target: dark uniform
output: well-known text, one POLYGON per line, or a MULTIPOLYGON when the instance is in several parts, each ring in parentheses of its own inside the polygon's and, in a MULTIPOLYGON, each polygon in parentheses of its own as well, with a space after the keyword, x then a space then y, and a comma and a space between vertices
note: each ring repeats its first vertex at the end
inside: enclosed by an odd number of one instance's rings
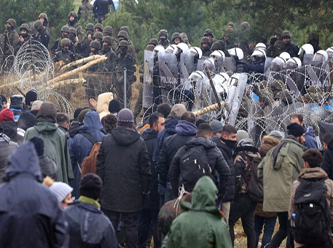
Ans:
POLYGON ((61 40, 61 47, 62 49, 55 52, 55 56, 53 59, 54 63, 55 62, 63 61, 66 65, 67 64, 75 60, 75 54, 72 53, 69 49, 69 48, 72 43, 68 38, 65 38, 61 40))
POLYGON ((76 31, 76 34, 80 42, 84 37, 84 35, 82 27, 79 23, 78 20, 78 15, 73 11, 71 11, 68 16, 69 20, 68 19, 68 24, 69 28, 72 27, 74 27, 76 31), (73 16, 74 18, 74 20, 72 21, 70 21, 70 17, 73 16))
MULTIPOLYGON (((136 54, 135 55, 135 50, 134 46, 133 46, 131 41, 129 41, 129 37, 127 31, 123 30, 120 30, 117 36, 119 40, 120 41, 124 40, 127 41, 128 45, 127 52, 131 54, 135 60, 136 54)), ((121 51, 118 46, 118 48, 116 54, 118 55, 121 51)))
POLYGON ((16 46, 17 46, 19 40, 19 36, 15 29, 16 27, 16 21, 13 19, 8 19, 6 23, 7 24, 10 24, 10 27, 7 26, 7 32, 5 32, 5 35, 7 35, 7 43, 8 41, 11 47, 12 48, 8 47, 7 48, 4 54, 8 55, 12 54, 17 48, 16 46))
POLYGON ((20 38, 16 46, 15 55, 16 55, 18 51, 23 44, 31 39, 31 37, 29 33, 29 28, 28 24, 25 23, 20 26, 20 32, 19 37, 22 37, 23 39, 23 41, 21 41, 20 38), (24 31, 26 32, 21 32, 24 31))
POLYGON ((78 13, 78 18, 80 21, 81 17, 81 13, 85 14, 84 15, 84 21, 87 21, 90 13, 91 13, 93 9, 93 5, 88 2, 88 0, 82 0, 82 4, 79 8, 78 13))
POLYGON ((112 43, 111 46, 113 51, 116 52, 118 48, 117 40, 113 37, 113 28, 110 26, 105 26, 103 31, 103 35, 106 36, 110 36, 111 38, 112 43))
POLYGON ((112 40, 110 36, 106 36, 104 37, 103 38, 103 48, 100 52, 101 55, 105 55, 107 58, 108 59, 104 62, 104 66, 107 71, 105 74, 105 85, 104 83, 105 88, 103 91, 105 92, 110 91, 111 87, 111 83, 115 69, 115 66, 117 61, 117 57, 116 53, 112 50, 111 46, 112 40))
POLYGON ((47 49, 49 44, 50 39, 50 35, 46 28, 44 27, 42 22, 39 20, 37 20, 34 24, 35 31, 36 29, 38 33, 35 39, 41 43, 42 43, 47 49))
POLYGON ((86 28, 87 36, 80 42, 79 43, 77 47, 78 53, 79 53, 81 57, 88 57, 90 53, 90 44, 93 39, 94 31, 94 24, 90 23, 89 22, 86 26, 86 28))
POLYGON ((159 31, 159 41, 158 39, 159 43, 158 44, 162 45, 165 49, 170 45, 170 41, 168 39, 168 31, 164 29, 163 29, 159 31), (164 38, 161 38, 161 36, 164 36, 164 38))
POLYGON ((116 71, 115 86, 117 97, 120 102, 124 103, 124 71, 125 67, 127 71, 126 70, 127 79, 126 77, 127 97, 127 107, 129 107, 130 100, 132 93, 131 88, 131 84, 135 81, 134 78, 135 78, 134 74, 136 70, 135 66, 135 60, 132 55, 127 51, 128 47, 128 43, 126 40, 122 40, 119 44, 119 51, 120 51, 117 57, 117 62, 115 70, 116 71))

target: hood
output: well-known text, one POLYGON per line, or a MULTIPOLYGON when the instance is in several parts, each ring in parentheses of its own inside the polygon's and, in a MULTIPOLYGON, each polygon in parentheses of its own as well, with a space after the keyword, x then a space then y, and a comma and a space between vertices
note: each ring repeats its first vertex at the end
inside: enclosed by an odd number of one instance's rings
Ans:
POLYGON ((314 130, 312 126, 308 126, 306 130, 306 131, 305 135, 309 135, 315 138, 315 135, 314 130))
POLYGON ((47 122, 56 123, 56 118, 57 114, 56 109, 53 103, 49 102, 44 102, 41 106, 38 112, 36 119, 37 122, 47 122))
POLYGON ((280 142, 279 140, 271 136, 267 135, 263 137, 262 142, 262 143, 259 149, 259 154, 260 152, 261 157, 265 157, 268 151, 279 144, 280 142))
POLYGON ((191 203, 187 202, 181 202, 182 208, 185 210, 198 210, 216 213, 220 214, 219 213, 218 209, 216 207, 215 202, 217 199, 217 189, 212 179, 207 176, 202 176, 197 182, 193 190, 192 195, 192 201, 191 203))
POLYGON ((13 121, 7 121, 0 123, 0 129, 2 129, 2 133, 6 134, 11 140, 15 139, 17 135, 17 127, 15 122, 13 121))
POLYGON ((36 178, 37 181, 42 182, 43 178, 41 172, 39 164, 39 160, 36 152, 34 144, 29 141, 20 145, 13 153, 13 154, 8 157, 8 166, 4 173, 4 181, 9 181, 16 176, 22 174, 29 174, 36 178))
POLYGON ((79 133, 86 132, 93 129, 96 130, 103 131, 103 125, 101 124, 99 114, 95 111, 89 111, 85 116, 83 122, 83 126, 80 126, 79 128, 79 133))
POLYGON ((187 141, 185 145, 188 146, 197 146, 201 145, 205 147, 206 149, 210 149, 216 147, 216 143, 209 139, 207 139, 203 137, 195 137, 187 141))
POLYGON ((158 132, 150 128, 149 128, 145 130, 141 135, 142 138, 146 141, 153 139, 156 139, 157 138, 158 132))
POLYGON ((197 128, 194 124, 184 120, 180 120, 176 126, 176 128, 175 129, 178 134, 182 136, 193 135, 195 135, 197 132, 197 128))
POLYGON ((58 124, 54 123, 46 122, 38 122, 36 126, 33 127, 40 133, 51 133, 55 132, 58 128, 58 124))
POLYGON ((317 167, 313 168, 303 168, 300 173, 298 177, 301 178, 307 179, 314 178, 328 178, 328 176, 326 172, 322 169, 320 167, 317 167))
POLYGON ((97 102, 96 112, 97 110, 98 114, 101 114, 103 112, 107 112, 108 115, 110 113, 108 109, 109 109, 109 103, 113 98, 113 94, 111 92, 107 92, 102 94, 101 93, 98 97, 97 102))
POLYGON ((178 123, 178 120, 176 119, 170 118, 172 119, 167 119, 165 122, 165 128, 166 132, 168 132, 174 134, 176 133, 175 129, 178 123))
POLYGON ((111 134, 115 140, 118 144, 124 146, 128 146, 140 139, 140 135, 134 129, 123 127, 116 127, 118 128, 114 128, 111 132, 111 134))
POLYGON ((77 121, 73 121, 70 125, 69 130, 69 134, 71 138, 73 138, 79 129, 80 125, 81 124, 77 121))

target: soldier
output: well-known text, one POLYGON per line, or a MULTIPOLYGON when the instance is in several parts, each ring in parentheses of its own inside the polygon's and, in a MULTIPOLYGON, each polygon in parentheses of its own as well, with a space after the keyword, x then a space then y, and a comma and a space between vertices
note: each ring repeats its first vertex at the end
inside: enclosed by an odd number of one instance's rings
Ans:
POLYGON ((48 30, 46 31, 50 32, 49 27, 49 21, 46 13, 42 13, 39 15, 39 19, 43 24, 43 26, 48 30))
POLYGON ((71 11, 68 15, 69 20, 68 21, 68 26, 70 27, 74 27, 76 30, 76 34, 80 42, 84 37, 84 35, 83 30, 81 26, 78 21, 78 15, 73 11, 71 11))
MULTIPOLYGON (((60 43, 60 41, 64 38, 68 38, 69 32, 69 27, 66 25, 62 26, 62 27, 60 31, 61 31, 61 38, 58 38, 51 48, 51 51, 54 55, 56 51, 61 48, 60 43)), ((74 47, 68 49, 71 50, 74 54, 74 50, 72 50, 74 47)))
MULTIPOLYGON (((96 77, 92 76, 91 77, 87 77, 87 86, 85 90, 86 90, 86 97, 87 95, 88 99, 93 98, 97 99, 97 97, 99 93, 97 92, 100 87, 99 82, 99 81, 96 77)), ((90 47, 91 51, 89 55, 90 56, 94 55, 98 55, 101 49, 101 46, 99 41, 93 40, 92 42, 91 40, 90 47)), ((87 69, 88 73, 94 73, 98 71, 101 66, 102 65, 96 64, 87 69)))
POLYGON ((208 37, 209 41, 209 46, 211 49, 212 44, 217 40, 214 39, 214 35, 212 30, 210 29, 206 29, 203 35, 204 37, 208 37))
POLYGON ((94 36, 94 40, 99 42, 102 48, 103 42, 103 33, 98 31, 96 32, 95 32, 94 36))
POLYGON ((207 57, 211 54, 210 45, 209 47, 210 42, 208 37, 203 37, 202 36, 201 41, 200 50, 201 48, 203 55, 201 56, 205 56, 207 57))
MULTIPOLYGON (((133 57, 135 60, 135 50, 133 45, 129 43, 129 38, 128 33, 124 30, 120 30, 117 36, 119 40, 119 42, 123 40, 127 41, 128 43, 128 47, 127 52, 129 52, 133 57)), ((118 54, 122 51, 118 48, 117 53, 118 54)))
MULTIPOLYGON (((71 27, 69 29, 69 36, 68 38, 70 39, 74 46, 76 49, 76 47, 78 44, 78 39, 76 35, 76 31, 75 28, 71 27)), ((74 53, 75 55, 75 51, 74 49, 74 53)))
POLYGON ((100 52, 100 54, 105 55, 106 55, 107 59, 105 62, 105 66, 106 68, 109 72, 113 72, 114 70, 117 58, 117 56, 113 50, 111 49, 112 41, 111 37, 109 36, 104 36, 103 39, 103 48, 100 52))
POLYGON ((40 20, 36 20, 38 21, 35 21, 34 26, 35 29, 38 33, 35 39, 41 43, 48 49, 48 47, 50 39, 50 35, 46 28, 44 27, 42 22, 40 20))
POLYGON ((69 49, 69 48, 72 43, 72 41, 71 40, 67 38, 63 38, 60 43, 61 45, 61 50, 57 50, 59 51, 55 52, 55 56, 53 59, 54 62, 60 62, 61 65, 64 65, 69 63, 75 60, 75 54, 72 53, 69 49))
POLYGON ((283 42, 285 45, 284 51, 289 53, 291 57, 297 57, 298 51, 299 53, 299 48, 296 44, 291 42, 291 35, 289 31, 285 30, 284 32, 283 30, 282 37, 283 42))
POLYGON ((190 45, 188 37, 186 33, 185 32, 181 32, 183 33, 180 33, 180 38, 181 36, 182 41, 188 45, 188 47, 191 47, 191 45, 190 45))
POLYGON ((150 39, 150 40, 148 44, 149 45, 153 45, 155 48, 158 44, 158 40, 154 38, 150 39))
POLYGON ((182 42, 183 42, 181 38, 179 33, 177 32, 176 32, 172 34, 172 43, 177 45, 182 42))
POLYGON ((18 51, 23 44, 31 39, 29 26, 29 25, 25 23, 21 25, 20 28, 19 40, 17 46, 16 45, 15 55, 16 55, 18 51))
POLYGON ((119 43, 119 52, 117 60, 116 68, 115 69, 116 73, 115 86, 117 97, 120 102, 124 103, 124 71, 125 67, 127 71, 126 70, 127 79, 126 77, 127 96, 126 103, 127 101, 127 106, 129 106, 130 100, 132 93, 131 89, 131 85, 135 80, 134 81, 135 77, 134 74, 136 70, 135 66, 135 60, 131 53, 128 50, 128 42, 125 40, 121 40, 119 43))
POLYGON ((122 30, 127 32, 128 36, 128 39, 127 40, 129 45, 131 45, 134 49, 135 51, 134 43, 130 40, 129 35, 130 34, 129 27, 127 26, 122 26, 119 31, 123 31, 122 30))
POLYGON ((90 44, 93 39, 94 31, 94 24, 90 23, 87 23, 85 30, 86 28, 87 35, 79 44, 77 48, 78 48, 78 51, 82 57, 88 57, 91 50, 90 49, 90 44))
POLYGON ((170 41, 168 39, 168 31, 165 29, 163 29, 159 31, 159 44, 161 44, 164 48, 165 49, 170 45, 170 41))
POLYGON ((87 21, 90 13, 91 13, 93 9, 93 5, 88 2, 88 0, 82 0, 82 4, 79 8, 78 13, 78 20, 82 19, 81 18, 81 10, 84 15, 84 21, 87 21))
POLYGON ((113 51, 116 52, 118 48, 118 45, 116 40, 113 36, 113 28, 110 26, 105 26, 103 30, 103 35, 106 36, 110 36, 111 38, 112 43, 111 46, 113 51))
POLYGON ((103 33, 103 25, 101 23, 97 23, 96 25, 95 23, 94 29, 95 27, 95 32, 99 32, 103 33))
POLYGON ((93 5, 94 9, 94 14, 95 18, 98 18, 98 22, 101 23, 102 23, 102 18, 105 19, 105 15, 109 12, 109 5, 112 5, 113 7, 113 9, 115 9, 114 4, 112 0, 95 0, 95 1, 93 5))
POLYGON ((5 35, 7 35, 8 41, 11 47, 6 47, 4 54, 9 55, 13 53, 18 48, 16 47, 19 39, 19 35, 17 33, 15 29, 16 27, 16 21, 13 19, 11 18, 6 21, 7 30, 5 31, 5 35))

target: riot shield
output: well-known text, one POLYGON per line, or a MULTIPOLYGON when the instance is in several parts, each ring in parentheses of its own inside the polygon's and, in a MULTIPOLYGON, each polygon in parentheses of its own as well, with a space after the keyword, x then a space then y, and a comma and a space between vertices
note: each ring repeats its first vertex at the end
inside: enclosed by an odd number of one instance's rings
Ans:
POLYGON ((274 58, 268 57, 267 57, 265 61, 264 72, 265 74, 266 72, 270 67, 271 65, 271 61, 272 62, 274 58))
POLYGON ((230 94, 230 98, 228 100, 230 110, 227 120, 228 118, 228 123, 232 125, 236 125, 235 124, 243 96, 247 82, 247 74, 243 73, 240 73, 238 79, 237 86, 233 86, 229 89, 232 91, 234 91, 234 93, 230 94))
POLYGON ((303 58, 302 65, 310 65, 313 60, 314 54, 305 54, 303 58))
POLYGON ((224 62, 223 63, 223 67, 225 71, 225 72, 229 72, 234 73, 236 72, 236 62, 234 58, 232 57, 226 57, 224 62))
POLYGON ((168 53, 163 52, 159 52, 158 55, 158 62, 160 74, 160 82, 161 92, 162 102, 168 102, 168 94, 170 90, 174 89, 177 85, 178 82, 177 79, 178 74, 177 61, 176 55, 168 53))
POLYGON ((149 108, 152 104, 153 106, 154 98, 154 91, 153 76, 154 56, 154 52, 152 51, 145 50, 144 53, 144 62, 143 68, 144 66, 143 77, 143 103, 142 101, 143 108, 149 108))
POLYGON ((189 76, 194 70, 194 58, 191 54, 190 52, 182 52, 180 58, 180 73, 181 71, 180 77, 184 79, 187 79, 189 76))

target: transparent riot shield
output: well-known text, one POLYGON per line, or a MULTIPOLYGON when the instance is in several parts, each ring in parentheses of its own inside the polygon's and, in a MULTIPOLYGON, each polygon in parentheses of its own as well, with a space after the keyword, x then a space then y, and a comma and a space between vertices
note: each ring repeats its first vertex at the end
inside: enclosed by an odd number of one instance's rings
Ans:
POLYGON ((313 60, 314 54, 305 54, 303 58, 302 65, 310 65, 313 60))
POLYGON ((187 79, 191 74, 194 70, 194 58, 191 54, 190 52, 182 52, 180 58, 180 77, 184 79, 187 79))
POLYGON ((153 75, 154 57, 154 53, 155 52, 146 50, 144 51, 143 78, 143 100, 142 105, 143 103, 143 108, 149 108, 154 102, 154 92, 153 75))
POLYGON ((160 83, 162 102, 168 102, 168 97, 169 91, 170 91, 176 87, 178 82, 177 79, 178 74, 177 61, 176 55, 168 53, 163 52, 159 52, 158 55, 158 62, 160 74, 160 83))
POLYGON ((223 67, 225 71, 226 72, 235 73, 236 71, 236 62, 234 58, 232 57, 226 57, 224 62, 223 63, 223 67))
POLYGON ((274 58, 268 57, 267 57, 265 61, 264 72, 265 74, 266 72, 270 67, 271 65, 271 61, 272 62, 274 58))

